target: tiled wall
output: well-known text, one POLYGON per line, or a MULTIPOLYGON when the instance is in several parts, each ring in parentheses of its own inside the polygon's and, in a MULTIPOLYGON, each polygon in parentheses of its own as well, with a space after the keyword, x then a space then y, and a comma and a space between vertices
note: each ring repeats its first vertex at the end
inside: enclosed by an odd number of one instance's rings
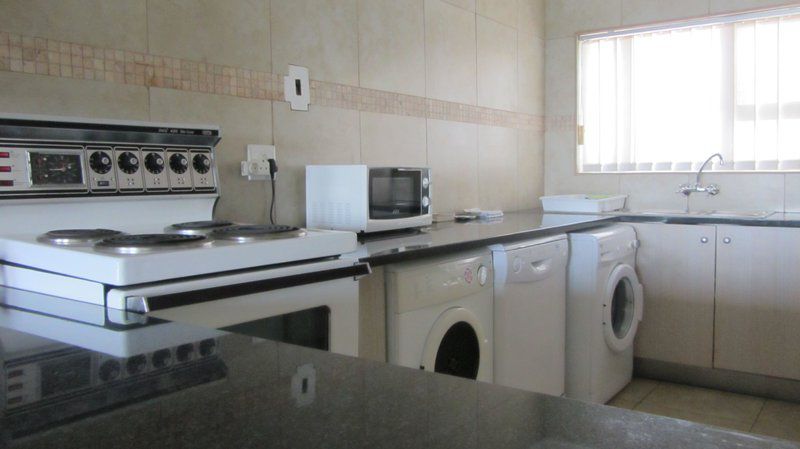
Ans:
MULTIPOLYGON (((575 164, 576 64, 576 33, 592 30, 732 12, 790 4, 785 0, 546 0, 546 81, 545 190, 547 194, 572 193, 625 193, 629 195, 628 206, 632 209, 679 209, 687 206, 683 196, 675 193, 679 184, 689 181, 693 177, 683 174, 576 174, 575 164)), ((718 196, 693 195, 690 206, 697 209, 742 210, 750 209, 800 211, 800 174, 778 174, 755 173, 751 174, 705 174, 702 182, 714 182, 720 184, 721 192, 718 196)))
POLYGON ((434 171, 434 206, 438 212, 468 207, 519 209, 536 207, 543 188, 544 34, 544 0, 239 0, 224 2, 205 0, 131 0, 123 2, 96 0, 5 0, 0 3, 0 111, 179 122, 218 123, 224 130, 219 152, 223 194, 215 216, 244 221, 266 221, 268 185, 246 181, 237 173, 248 143, 276 144, 279 153, 278 220, 296 225, 304 222, 304 165, 314 163, 364 163, 378 165, 430 165, 434 171), (290 63, 309 67, 312 80, 312 104, 309 112, 292 112, 283 100, 282 77, 290 63))

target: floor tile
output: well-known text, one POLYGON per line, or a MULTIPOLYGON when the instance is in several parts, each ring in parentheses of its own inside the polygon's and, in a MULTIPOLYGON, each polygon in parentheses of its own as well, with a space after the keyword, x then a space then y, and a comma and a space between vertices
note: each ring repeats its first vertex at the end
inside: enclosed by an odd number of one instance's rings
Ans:
POLYGON ((641 378, 634 378, 631 382, 610 401, 609 400, 608 405, 631 409, 637 405, 659 385, 659 381, 641 378))
POLYGON ((754 423, 765 402, 762 398, 701 388, 662 382, 642 401, 637 410, 643 406, 650 409, 671 409, 679 413, 690 413, 694 415, 713 417, 718 419, 744 423, 754 423))
POLYGON ((745 420, 739 420, 727 418, 721 416, 696 412, 689 409, 674 408, 651 402, 645 401, 635 407, 634 410, 637 411, 689 421, 702 424, 741 431, 749 431, 753 421, 745 420))
POLYGON ((800 404, 771 400, 767 400, 755 423, 750 431, 753 433, 766 435, 779 438, 800 441, 800 404))

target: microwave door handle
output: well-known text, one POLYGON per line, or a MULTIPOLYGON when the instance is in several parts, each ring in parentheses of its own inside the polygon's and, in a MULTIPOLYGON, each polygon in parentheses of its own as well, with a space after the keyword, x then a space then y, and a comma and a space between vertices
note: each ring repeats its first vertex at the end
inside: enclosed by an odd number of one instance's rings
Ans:
POLYGON ((125 300, 126 311, 145 314, 150 312, 214 301, 232 297, 271 291, 352 277, 357 280, 371 273, 371 269, 368 263, 359 263, 350 266, 327 270, 317 271, 230 285, 214 287, 198 290, 152 296, 128 296, 125 300))

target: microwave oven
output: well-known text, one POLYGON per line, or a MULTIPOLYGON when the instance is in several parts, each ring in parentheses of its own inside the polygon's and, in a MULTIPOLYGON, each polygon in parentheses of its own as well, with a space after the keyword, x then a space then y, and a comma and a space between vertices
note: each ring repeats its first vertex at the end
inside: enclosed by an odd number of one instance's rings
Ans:
POLYGON ((429 168, 387 167, 371 167, 364 165, 308 165, 306 169, 306 224, 308 228, 342 230, 367 233, 426 226, 432 224, 431 199, 431 181, 429 168))

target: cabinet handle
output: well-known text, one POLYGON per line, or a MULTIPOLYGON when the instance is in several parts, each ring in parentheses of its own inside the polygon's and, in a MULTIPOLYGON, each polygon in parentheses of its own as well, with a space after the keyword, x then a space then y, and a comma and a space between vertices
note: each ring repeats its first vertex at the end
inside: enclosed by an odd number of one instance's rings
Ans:
POLYGON ((707 237, 703 237, 700 239, 701 243, 705 244, 708 243, 709 239, 707 237))
POLYGON ((723 239, 723 243, 726 244, 730 244, 732 240, 730 237, 726 237, 724 238, 723 239))

